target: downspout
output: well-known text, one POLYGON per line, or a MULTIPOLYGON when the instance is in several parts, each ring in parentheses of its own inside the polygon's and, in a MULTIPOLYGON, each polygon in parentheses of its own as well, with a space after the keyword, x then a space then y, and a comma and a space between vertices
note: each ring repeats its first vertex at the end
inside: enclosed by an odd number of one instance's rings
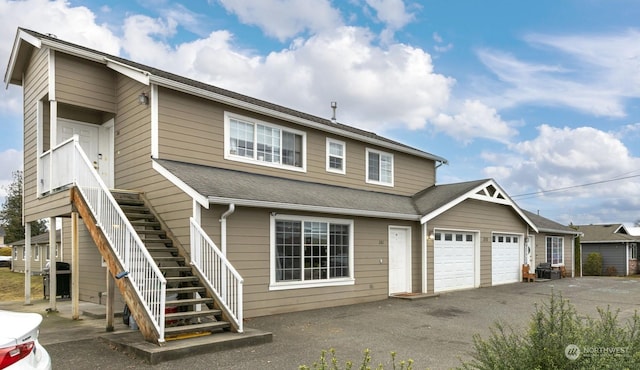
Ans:
POLYGON ((226 258, 227 240, 227 229, 226 225, 227 217, 234 213, 235 211, 235 204, 231 203, 229 206, 228 210, 224 212, 221 216, 220 220, 219 220, 221 224, 221 249, 222 253, 226 258))
POLYGON ((434 172, 434 179, 437 184, 437 169, 443 165, 446 164, 448 164, 448 162, 444 161, 436 161, 437 164, 435 165, 434 172))

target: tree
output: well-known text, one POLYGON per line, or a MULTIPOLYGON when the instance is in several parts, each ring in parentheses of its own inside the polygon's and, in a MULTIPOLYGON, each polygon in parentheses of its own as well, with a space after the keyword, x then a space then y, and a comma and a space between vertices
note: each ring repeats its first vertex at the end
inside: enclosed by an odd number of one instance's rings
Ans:
MULTIPOLYGON (((23 181, 23 176, 22 171, 16 171, 12 173, 13 181, 9 186, 5 188, 7 192, 7 196, 0 212, 0 225, 4 226, 5 234, 5 244, 24 239, 25 233, 25 229, 22 223, 22 207, 23 201, 22 197, 23 181)), ((31 236, 42 234, 47 230, 46 224, 41 220, 32 223, 31 228, 31 236)))

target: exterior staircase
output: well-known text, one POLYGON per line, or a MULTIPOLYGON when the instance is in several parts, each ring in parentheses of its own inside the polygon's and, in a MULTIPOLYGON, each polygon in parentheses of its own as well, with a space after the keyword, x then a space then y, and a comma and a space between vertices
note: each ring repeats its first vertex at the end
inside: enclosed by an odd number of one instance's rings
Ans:
POLYGON ((195 274, 186 257, 186 253, 178 244, 153 210, 139 193, 119 190, 113 190, 112 195, 134 227, 156 264, 167 280, 165 319, 165 336, 167 340, 185 338, 232 330, 231 323, 223 319, 223 311, 219 309, 211 295, 206 289, 199 276, 195 274))

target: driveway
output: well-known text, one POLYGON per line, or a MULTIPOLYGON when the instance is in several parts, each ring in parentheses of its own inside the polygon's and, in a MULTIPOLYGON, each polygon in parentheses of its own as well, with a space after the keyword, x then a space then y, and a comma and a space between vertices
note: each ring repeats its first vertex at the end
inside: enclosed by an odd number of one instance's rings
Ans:
POLYGON ((195 356, 152 366, 111 348, 98 338, 95 332, 103 335, 104 320, 83 320, 86 327, 96 324, 98 329, 84 330, 85 339, 74 333, 68 341, 61 340, 66 336, 63 328, 42 326, 41 340, 49 352, 55 368, 85 368, 108 369, 138 368, 143 369, 297 369, 300 364, 310 365, 319 358, 321 349, 335 348, 341 364, 350 359, 359 365, 364 348, 371 349, 374 365, 390 363, 389 351, 396 351, 398 359, 414 359, 414 369, 447 369, 461 365, 461 359, 469 360, 473 334, 477 333, 487 339, 493 322, 500 320, 521 331, 528 325, 536 304, 546 302, 553 291, 560 293, 573 304, 581 315, 596 317, 598 307, 620 309, 619 319, 626 320, 639 308, 640 279, 628 278, 586 278, 568 279, 539 283, 521 283, 442 294, 438 297, 418 300, 389 299, 376 302, 249 319, 245 326, 274 333, 272 343, 195 356))

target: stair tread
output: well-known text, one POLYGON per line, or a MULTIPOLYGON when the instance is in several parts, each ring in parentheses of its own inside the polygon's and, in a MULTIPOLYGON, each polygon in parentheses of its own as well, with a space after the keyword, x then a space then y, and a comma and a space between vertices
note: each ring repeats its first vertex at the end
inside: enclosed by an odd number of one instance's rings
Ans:
POLYGON ((213 303, 213 298, 208 298, 206 297, 204 298, 181 299, 166 301, 165 304, 167 306, 173 307, 176 306, 184 306, 198 304, 202 304, 213 303))
POLYGON ((204 287, 198 286, 194 286, 190 287, 179 287, 173 288, 167 287, 166 290, 167 293, 179 293, 177 294, 183 293, 187 293, 204 292, 206 289, 204 287))
POLYGON ((165 328, 165 334, 174 334, 190 332, 203 331, 212 331, 212 330, 229 328, 231 323, 224 321, 217 321, 215 322, 203 323, 187 325, 182 326, 168 327, 165 328))
POLYGON ((181 256, 158 256, 152 258, 157 262, 159 261, 164 262, 169 261, 180 262, 184 262, 185 260, 185 258, 181 256))
POLYGON ((196 276, 184 276, 182 277, 166 277, 165 279, 169 282, 173 282, 192 281, 197 281, 200 279, 196 276))
POLYGON ((159 266, 159 268, 161 271, 165 271, 169 272, 170 271, 184 272, 191 271, 191 267, 187 266, 159 266))
POLYGON ((222 311, 217 309, 212 310, 192 311, 185 311, 173 313, 165 313, 165 319, 191 318, 207 316, 216 316, 221 315, 222 311))

